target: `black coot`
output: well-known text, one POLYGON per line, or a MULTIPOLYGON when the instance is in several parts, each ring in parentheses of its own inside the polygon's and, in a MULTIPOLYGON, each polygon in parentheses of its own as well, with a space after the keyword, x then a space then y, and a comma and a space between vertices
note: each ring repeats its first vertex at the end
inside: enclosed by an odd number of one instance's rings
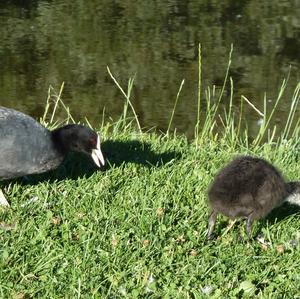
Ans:
POLYGON ((80 125, 69 125, 50 131, 44 127, 32 118, 20 112, 8 108, 0 107, 0 179, 8 179, 36 173, 46 172, 59 166, 68 152, 73 151, 82 152, 90 155, 97 166, 104 165, 104 159, 100 147, 100 138, 94 131, 87 127, 80 125))
POLYGON ((278 170, 268 162, 262 159, 248 156, 242 156, 233 160, 218 173, 208 191, 209 202, 212 209, 208 223, 208 239, 211 239, 218 213, 220 213, 228 217, 233 218, 243 217, 247 218, 246 227, 247 236, 251 237, 251 227, 254 220, 260 219, 267 215, 272 209, 280 205, 287 200, 294 203, 297 203, 297 197, 300 193, 300 182, 292 182, 286 183, 278 170))

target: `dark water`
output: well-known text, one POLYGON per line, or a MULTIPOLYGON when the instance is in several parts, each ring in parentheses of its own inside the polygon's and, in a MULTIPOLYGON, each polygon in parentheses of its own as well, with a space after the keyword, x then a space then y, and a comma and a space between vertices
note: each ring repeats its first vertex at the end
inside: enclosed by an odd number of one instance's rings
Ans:
MULTIPOLYGON (((123 108, 123 98, 106 71, 107 64, 122 85, 126 87, 128 78, 136 74, 136 78, 132 98, 142 126, 150 127, 155 126, 162 130, 166 130, 178 89, 184 77, 185 81, 174 119, 174 126, 181 132, 191 136, 194 131, 196 116, 198 65, 197 61, 198 43, 202 43, 203 77, 203 87, 211 85, 221 86, 225 73, 231 42, 234 46, 233 58, 230 74, 234 81, 235 96, 234 103, 238 105, 242 93, 262 109, 264 91, 267 92, 269 106, 273 104, 282 80, 288 73, 291 66, 289 85, 274 121, 280 124, 286 116, 293 90, 300 79, 300 1, 267 0, 229 1, 170 0, 166 1, 102 1, 98 0, 90 1, 82 0, 64 1, 2 0, 0 4, 0 105, 12 107, 37 117, 42 115, 49 84, 58 89, 63 81, 66 83, 62 98, 78 121, 86 117, 96 126, 101 124, 104 106, 106 117, 118 118, 123 108)), ((253 133, 258 129, 258 115, 246 106, 246 117, 253 133)), ((224 97, 224 105, 228 101, 229 96, 224 97)))

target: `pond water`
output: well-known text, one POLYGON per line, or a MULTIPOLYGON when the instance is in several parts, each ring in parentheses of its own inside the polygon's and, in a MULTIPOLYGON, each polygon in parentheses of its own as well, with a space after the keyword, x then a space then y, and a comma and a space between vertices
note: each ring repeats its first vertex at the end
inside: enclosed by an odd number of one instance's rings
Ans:
MULTIPOLYGON (((281 1, 258 0, 222 1, 177 0, 159 1, 96 0, 92 1, 80 0, 67 1, 25 0, 8 0, 0 2, 0 30, 1 34, 0 53, 0 105, 14 108, 25 112, 35 117, 41 117, 50 84, 58 91, 64 81, 63 101, 70 107, 72 115, 78 120, 84 120, 85 115, 94 126, 101 125, 103 109, 107 118, 118 119, 123 109, 124 99, 107 72, 106 66, 109 66, 112 72, 122 86, 126 87, 129 77, 135 76, 132 101, 143 127, 156 127, 160 130, 166 130, 180 83, 185 79, 174 118, 173 127, 190 137, 193 135, 197 111, 198 43, 202 44, 202 86, 221 86, 224 79, 231 43, 234 47, 230 74, 234 83, 234 104, 239 105, 241 95, 244 95, 262 110, 265 91, 270 107, 274 102, 282 81, 290 73, 288 87, 274 120, 278 125, 286 118, 292 93, 300 78, 300 4, 299 0, 281 1)), ((259 116, 251 108, 246 106, 246 114, 249 127, 253 133, 258 130, 259 116)), ((229 92, 223 99, 224 106, 229 102, 229 92)))

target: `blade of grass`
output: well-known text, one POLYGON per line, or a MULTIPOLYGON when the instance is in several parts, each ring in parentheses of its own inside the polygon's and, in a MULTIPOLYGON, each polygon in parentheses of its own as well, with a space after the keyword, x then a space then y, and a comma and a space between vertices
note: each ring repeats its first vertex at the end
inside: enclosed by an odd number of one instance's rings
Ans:
POLYGON ((288 119, 287 117, 286 125, 282 134, 284 139, 287 139, 289 135, 290 131, 294 118, 296 112, 300 97, 300 83, 298 83, 292 97, 291 106, 289 112, 288 119))
POLYGON ((173 119, 174 115, 177 105, 177 104, 179 97, 180 94, 185 81, 184 78, 181 83, 178 91, 176 97, 174 105, 171 116, 168 126, 166 134, 167 134, 168 136, 169 132, 173 119))
POLYGON ((142 133, 142 130, 139 122, 138 117, 132 104, 130 100, 130 95, 133 84, 134 78, 129 80, 128 86, 128 90, 126 94, 125 92, 116 79, 111 72, 109 67, 107 65, 107 70, 110 76, 121 92, 124 96, 131 108, 135 118, 136 122, 137 125, 140 133, 142 133))
POLYGON ((255 112, 256 111, 261 117, 264 117, 264 115, 251 101, 244 96, 242 94, 241 98, 249 104, 249 106, 253 108, 255 112))
POLYGON ((201 45, 199 42, 198 49, 198 85, 197 110, 197 117, 195 134, 195 138, 198 139, 199 135, 200 118, 201 108, 201 89, 202 71, 202 58, 201 45))
POLYGON ((56 99, 52 113, 50 120, 50 123, 53 123, 53 121, 57 108, 59 100, 60 102, 62 92, 64 87, 64 81, 61 85, 58 96, 57 95, 56 99))

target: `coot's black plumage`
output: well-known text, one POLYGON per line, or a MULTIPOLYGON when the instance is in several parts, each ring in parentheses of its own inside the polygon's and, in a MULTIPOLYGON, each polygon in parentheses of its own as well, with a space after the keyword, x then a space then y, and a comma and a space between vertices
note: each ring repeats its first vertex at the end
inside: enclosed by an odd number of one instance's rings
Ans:
POLYGON ((208 240, 212 235, 218 213, 220 213, 231 218, 247 217, 246 229, 248 236, 251 236, 251 227, 254 220, 263 218, 274 208, 282 204, 289 196, 293 197, 296 194, 300 193, 300 182, 292 182, 286 183, 281 174, 273 165, 263 159, 247 156, 242 156, 233 160, 218 173, 208 191, 209 202, 212 209, 209 219, 208 230, 208 240))
POLYGON ((50 131, 29 116, 18 111, 11 109, 0 107, 0 179, 8 179, 36 173, 46 172, 59 166, 68 152, 73 151, 83 152, 92 156, 95 163, 99 166, 104 164, 104 159, 100 147, 100 137, 91 129, 81 125, 69 125, 50 131))

